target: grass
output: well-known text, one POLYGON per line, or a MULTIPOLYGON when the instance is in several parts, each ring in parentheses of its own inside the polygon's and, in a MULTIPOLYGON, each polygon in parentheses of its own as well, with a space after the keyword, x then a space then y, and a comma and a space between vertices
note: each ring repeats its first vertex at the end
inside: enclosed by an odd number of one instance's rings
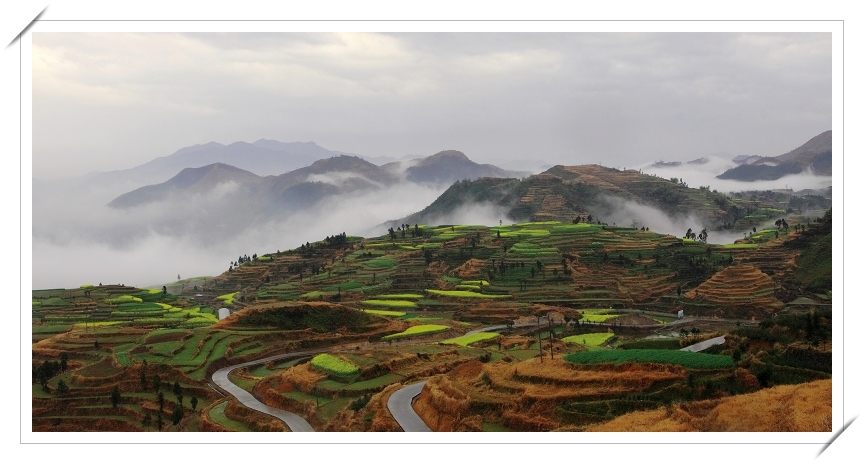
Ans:
POLYGON ((230 430, 234 431, 247 432, 252 431, 245 424, 228 418, 225 414, 224 410, 228 403, 224 402, 213 407, 209 412, 210 419, 222 426, 230 430))
POLYGON ((224 304, 233 305, 235 295, 239 292, 235 292, 231 293, 218 296, 217 299, 223 300, 226 303, 224 304))
POLYGON ((586 346, 600 346, 614 336, 614 333, 591 333, 587 334, 575 335, 563 338, 562 341, 569 343, 574 343, 586 346))
POLYGON ((396 311, 376 310, 370 310, 366 309, 368 310, 363 310, 363 312, 370 314, 385 316, 398 317, 406 316, 405 312, 396 311))
POLYGON ((316 356, 310 361, 311 365, 315 368, 329 374, 333 374, 339 376, 348 376, 355 375, 360 372, 357 366, 332 355, 324 353, 316 356))
POLYGON ((694 369, 724 369, 734 367, 734 362, 730 356, 673 350, 634 349, 636 350, 611 350, 582 352, 565 355, 564 360, 576 364, 589 364, 612 363, 617 364, 629 362, 642 363, 652 363, 675 364, 694 369))
POLYGON ((434 295, 438 295, 451 297, 462 298, 479 298, 496 299, 511 298, 513 295, 495 295, 485 294, 468 291, 464 291, 454 290, 455 291, 441 290, 427 289, 426 291, 434 295))
POLYGON ((759 245, 754 243, 750 243, 736 244, 732 243, 734 244, 726 244, 719 247, 727 250, 732 249, 754 249, 759 247, 759 245))
POLYGON ((474 334, 462 336, 445 340, 440 342, 442 344, 453 344, 461 346, 467 346, 474 343, 481 341, 493 339, 499 336, 500 334, 493 332, 482 332, 474 334))
POLYGON ((417 304, 411 301, 397 300, 362 300, 361 304, 373 306, 379 306, 391 308, 416 308, 417 304))
POLYGON ((408 337, 437 333, 449 330, 449 326, 430 324, 419 325, 410 327, 404 331, 399 333, 389 335, 382 337, 382 340, 389 340, 408 337))

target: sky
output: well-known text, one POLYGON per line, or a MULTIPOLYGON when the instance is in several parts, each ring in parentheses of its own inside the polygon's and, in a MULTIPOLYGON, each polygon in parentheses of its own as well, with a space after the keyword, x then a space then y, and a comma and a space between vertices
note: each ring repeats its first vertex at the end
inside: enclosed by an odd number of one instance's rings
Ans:
POLYGON ((677 32, 497 32, 309 33, 33 32, 33 177, 42 178, 66 177, 133 167, 197 143, 271 140, 314 142, 326 148, 369 156, 427 156, 446 149, 461 150, 473 160, 516 169, 530 165, 599 163, 610 166, 627 167, 662 160, 686 161, 711 154, 778 156, 832 127, 831 33, 677 32))

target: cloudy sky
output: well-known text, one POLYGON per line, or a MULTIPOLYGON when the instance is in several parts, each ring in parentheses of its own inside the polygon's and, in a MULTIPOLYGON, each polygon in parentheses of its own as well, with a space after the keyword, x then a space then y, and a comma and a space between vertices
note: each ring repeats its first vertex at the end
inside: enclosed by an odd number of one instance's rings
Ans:
POLYGON ((541 160, 543 164, 596 164, 629 167, 659 160, 688 160, 715 153, 777 156, 832 128, 831 37, 829 33, 178 33, 128 33, 33 32, 33 176, 41 178, 68 176, 132 167, 187 146, 215 141, 225 144, 264 138, 285 141, 313 141, 326 148, 371 156, 430 155, 445 149, 458 149, 477 161, 513 166, 521 160, 541 160))

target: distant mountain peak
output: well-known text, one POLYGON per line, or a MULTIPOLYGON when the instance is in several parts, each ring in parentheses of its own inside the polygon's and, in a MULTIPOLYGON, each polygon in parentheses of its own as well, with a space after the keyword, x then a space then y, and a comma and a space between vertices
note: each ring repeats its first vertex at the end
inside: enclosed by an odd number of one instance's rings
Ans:
POLYGON ((421 160, 417 165, 428 165, 436 162, 449 161, 473 162, 461 151, 453 150, 445 150, 421 160))

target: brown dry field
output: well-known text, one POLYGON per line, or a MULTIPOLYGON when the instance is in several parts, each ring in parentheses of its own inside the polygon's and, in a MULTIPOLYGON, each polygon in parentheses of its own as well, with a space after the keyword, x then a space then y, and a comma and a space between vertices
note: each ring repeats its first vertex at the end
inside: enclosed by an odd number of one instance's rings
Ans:
POLYGON ((649 431, 683 432, 688 431, 732 432, 822 432, 831 431, 832 406, 832 379, 826 379, 795 385, 782 385, 752 393, 719 399, 688 403, 672 407, 626 414, 603 424, 587 428, 586 431, 622 431, 626 432, 649 431))

